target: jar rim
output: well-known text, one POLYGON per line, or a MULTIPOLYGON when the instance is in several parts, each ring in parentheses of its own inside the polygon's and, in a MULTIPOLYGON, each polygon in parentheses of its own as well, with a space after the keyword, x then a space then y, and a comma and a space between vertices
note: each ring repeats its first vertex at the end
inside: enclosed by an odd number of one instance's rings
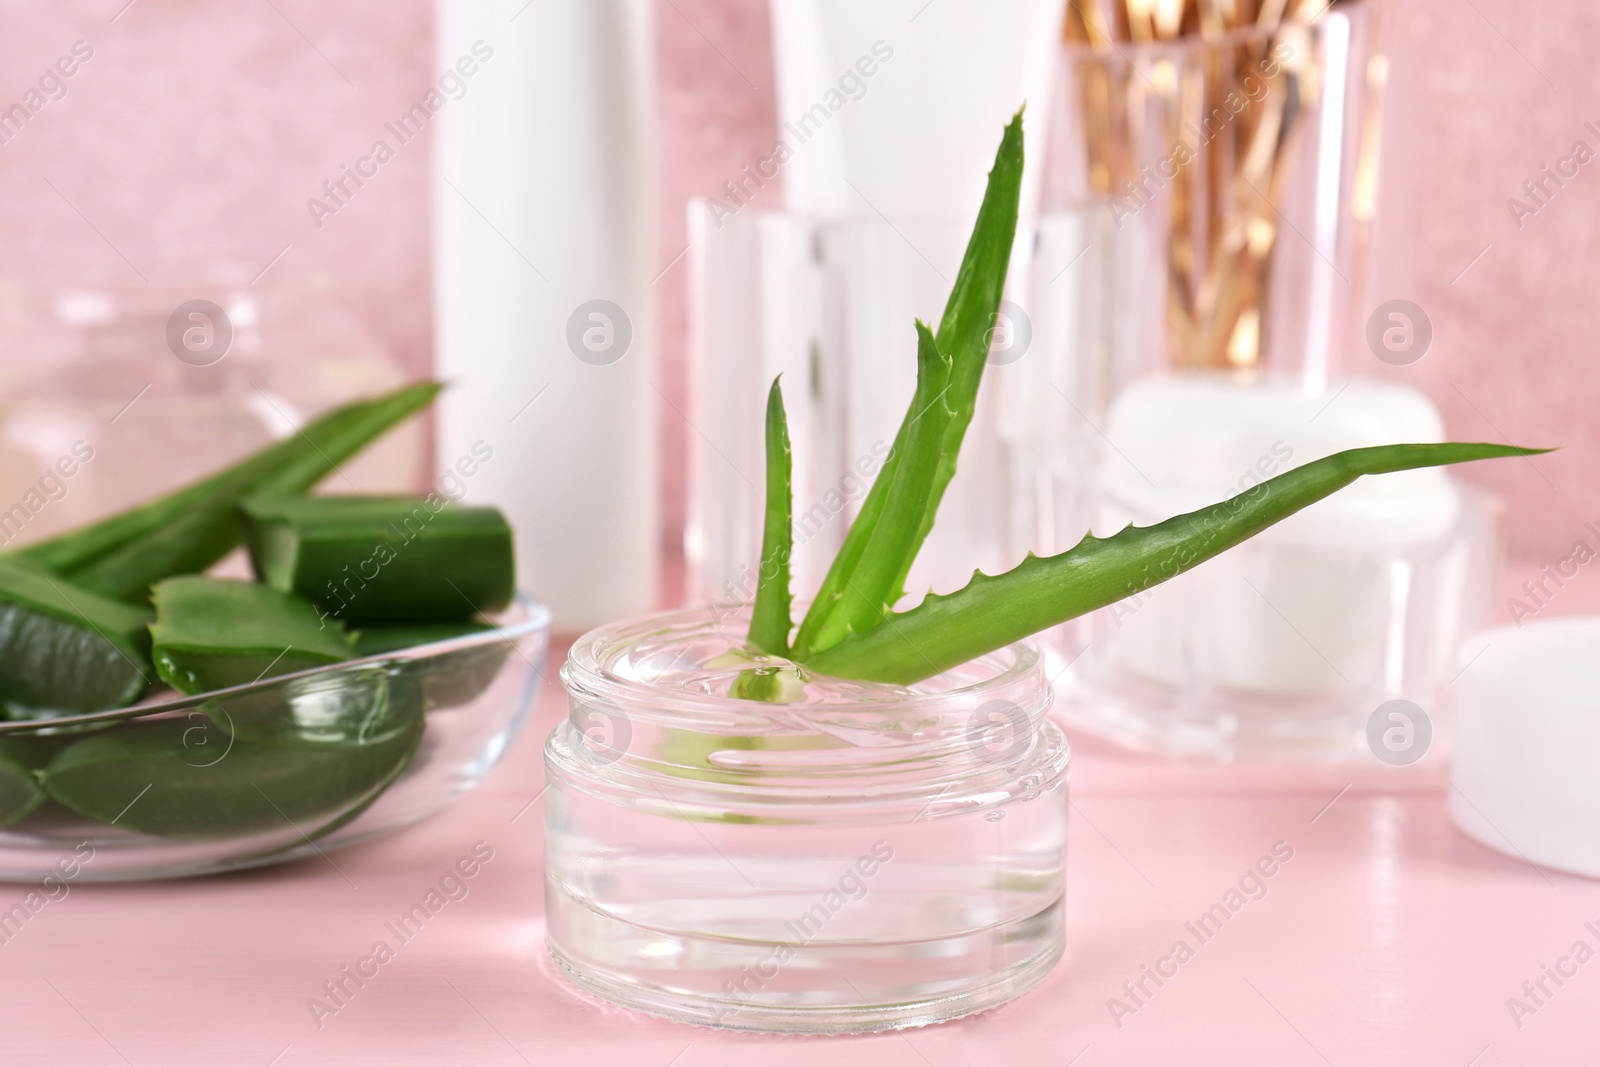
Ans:
POLYGON ((727 812, 762 819, 801 819, 803 812, 831 812, 830 818, 880 818, 890 811, 917 812, 916 818, 1003 802, 1018 789, 1028 791, 1064 775, 1068 756, 1067 741, 1047 718, 1053 695, 1038 645, 1029 639, 990 653, 976 681, 928 692, 897 688, 878 700, 868 684, 862 699, 813 699, 784 704, 737 698, 616 673, 610 669, 632 650, 684 663, 693 683, 706 681, 703 654, 721 655, 706 639, 742 646, 749 605, 730 605, 726 611, 711 606, 630 618, 591 631, 575 641, 560 674, 572 712, 554 727, 546 744, 546 773, 590 795, 721 817, 727 812))
POLYGON ((741 632, 752 606, 745 602, 633 616, 592 629, 573 642, 560 676, 568 691, 579 690, 587 697, 629 705, 670 694, 676 715, 689 710, 712 716, 742 717, 763 709, 825 707, 835 712, 868 713, 890 709, 935 711, 944 705, 970 702, 991 693, 998 694, 1027 681, 1030 675, 1038 674, 1045 690, 1050 686, 1042 676, 1043 657, 1039 644, 1029 637, 976 659, 1007 655, 1010 661, 996 665, 995 673, 971 683, 935 692, 906 691, 883 699, 828 703, 768 704, 759 701, 653 686, 640 680, 615 676, 608 666, 623 648, 673 628, 691 629, 696 623, 711 622, 714 629, 727 628, 730 634, 741 632))

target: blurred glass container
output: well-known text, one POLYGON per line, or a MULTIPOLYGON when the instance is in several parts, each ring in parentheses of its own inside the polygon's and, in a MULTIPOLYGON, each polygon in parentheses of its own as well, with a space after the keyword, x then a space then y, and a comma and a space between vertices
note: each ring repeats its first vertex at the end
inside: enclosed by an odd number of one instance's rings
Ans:
MULTIPOLYGON (((1503 541, 1498 502, 1462 487, 1438 468, 1364 478, 1190 571, 1093 614, 1078 624, 1065 705, 1069 719, 1126 744, 1176 755, 1340 758, 1362 754, 1366 719, 1385 701, 1402 698, 1437 712, 1460 635, 1487 618, 1503 541)), ((1144 527, 1248 491, 1270 477, 1335 451, 1400 437, 1421 441, 1442 439, 1442 424, 1429 401, 1410 389, 1373 381, 1351 381, 1336 402, 1282 383, 1239 388, 1220 380, 1176 383, 1156 378, 1132 385, 1113 408, 1098 463, 1099 501, 1095 530, 1103 536, 1131 524, 1144 527), (1191 404, 1212 416, 1206 425, 1181 420, 1191 404)))
MULTIPOLYGON (((1105 347, 1082 352, 1090 388, 1057 415, 1097 427, 1093 461, 1081 468, 1101 536, 1207 506, 1308 461, 1348 447, 1443 440, 1443 419, 1422 392, 1353 375, 1364 358, 1406 363, 1424 352, 1365 351, 1357 315, 1365 309, 1367 236, 1374 212, 1386 63, 1379 49, 1383 8, 1369 0, 1305 1, 1243 26, 1172 25, 1168 37, 1109 45, 1084 21, 1064 49, 1054 108, 1045 204, 1098 204, 1109 237, 1098 285, 1106 300, 1105 347)), ((1365 719, 1386 699, 1406 698, 1436 708, 1463 624, 1487 602, 1498 548, 1495 502, 1465 491, 1438 469, 1364 479, 1198 569, 1054 631, 1050 644, 1070 670, 1067 716, 1125 744, 1179 755, 1343 758, 1361 754, 1365 719)))
MULTIPOLYGON (((1266 534, 1185 575, 1089 617, 1082 656, 1064 681, 1065 720, 1129 747, 1170 755, 1215 758, 1356 759, 1366 757, 1368 717, 1389 700, 1407 700, 1432 714, 1442 731, 1445 684, 1455 672, 1448 653, 1462 633, 1467 596, 1481 592, 1468 578, 1496 549, 1481 533, 1497 529, 1495 501, 1472 496, 1461 524, 1425 540, 1355 548, 1309 544, 1266 534)), ((1164 512, 1134 517, 1141 526, 1169 517, 1164 512)))
MULTIPOLYGON (((692 423, 688 547, 694 594, 719 603, 751 600, 761 535, 764 399, 773 377, 782 373, 794 452, 795 587, 815 590, 889 450, 916 381, 914 318, 938 324, 972 226, 969 218, 818 217, 747 210, 734 215, 702 203, 690 207, 692 423)), ((978 408, 936 524, 907 583, 914 596, 963 586, 975 568, 1012 567, 1028 550, 1067 548, 1088 524, 1089 506, 1079 471, 1087 462, 1094 434, 1082 420, 1062 420, 1055 409, 1094 387, 1078 379, 1097 365, 1079 353, 1103 345, 1098 339, 1103 215, 1088 210, 1056 214, 1019 227, 978 408)))
MULTIPOLYGON (((227 465, 337 404, 396 388, 408 377, 371 333, 319 289, 307 286, 259 291, 245 283, 62 292, 51 301, 0 299, 7 341, 0 343, 0 364, 6 367, 0 398, 0 545, 32 541, 114 512, 227 465)), ((412 491, 428 481, 424 426, 415 420, 394 429, 324 483, 338 492, 412 491)))

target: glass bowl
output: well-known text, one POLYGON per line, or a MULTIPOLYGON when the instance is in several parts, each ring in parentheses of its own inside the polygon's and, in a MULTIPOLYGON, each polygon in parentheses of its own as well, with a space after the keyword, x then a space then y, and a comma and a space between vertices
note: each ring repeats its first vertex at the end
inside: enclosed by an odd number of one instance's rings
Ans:
POLYGON ((47 877, 110 881, 190 876, 288 861, 370 840, 433 814, 471 788, 492 768, 524 724, 536 698, 548 645, 549 612, 521 597, 489 630, 193 696, 172 696, 132 707, 51 719, 0 723, 0 880, 37 882, 47 877))

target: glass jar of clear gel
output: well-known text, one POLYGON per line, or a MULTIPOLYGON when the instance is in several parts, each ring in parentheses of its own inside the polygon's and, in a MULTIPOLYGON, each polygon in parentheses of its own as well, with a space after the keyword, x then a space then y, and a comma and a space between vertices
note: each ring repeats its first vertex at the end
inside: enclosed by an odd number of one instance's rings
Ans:
POLYGON ((575 643, 562 673, 571 709, 546 743, 546 892, 549 948, 557 964, 581 987, 634 1010, 691 1023, 754 1031, 849 1033, 925 1025, 991 1008, 1024 992, 1048 973, 1063 951, 1067 743, 1046 715, 1052 698, 1036 646, 1022 642, 908 688, 808 676, 780 660, 752 660, 742 650, 748 615, 699 609, 595 630, 575 643), (774 685, 790 703, 736 700, 727 694, 740 672, 775 670, 774 685))

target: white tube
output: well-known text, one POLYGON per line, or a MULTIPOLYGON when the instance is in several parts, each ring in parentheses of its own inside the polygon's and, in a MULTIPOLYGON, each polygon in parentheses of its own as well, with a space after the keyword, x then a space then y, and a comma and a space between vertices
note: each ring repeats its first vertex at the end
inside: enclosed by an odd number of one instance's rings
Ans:
POLYGON ((1065 8, 1064 0, 934 0, 774 0, 772 11, 780 138, 790 151, 783 168, 787 205, 791 210, 816 214, 971 215, 981 201, 987 170, 1006 122, 1025 101, 1027 105, 1023 214, 1031 215, 1036 205, 1065 8))
POLYGON ((550 606, 558 629, 575 632, 655 605, 659 546, 654 311, 651 286, 656 248, 651 5, 646 0, 438 0, 438 65, 443 74, 481 42, 493 52, 439 112, 435 160, 437 369, 452 385, 439 402, 439 461, 447 469, 481 442, 494 451, 466 483, 470 499, 502 506, 515 528, 520 586, 550 606))

